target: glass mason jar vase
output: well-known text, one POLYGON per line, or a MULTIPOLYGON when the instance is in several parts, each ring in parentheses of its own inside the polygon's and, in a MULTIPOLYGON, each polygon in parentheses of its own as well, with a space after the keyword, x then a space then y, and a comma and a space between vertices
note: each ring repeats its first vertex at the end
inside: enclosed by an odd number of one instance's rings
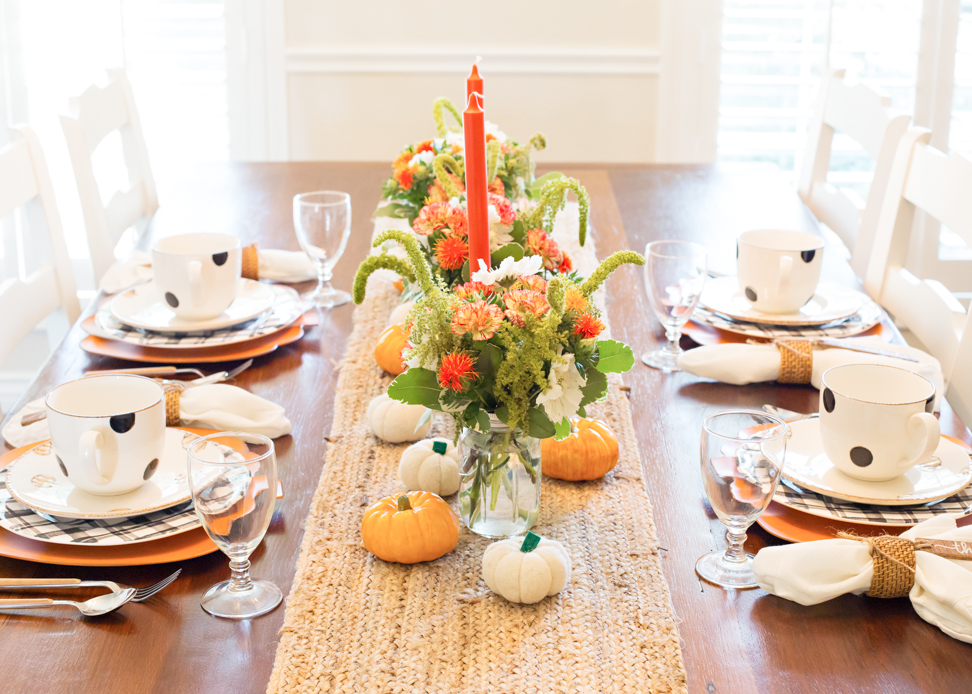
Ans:
POLYGON ((468 428, 462 428, 459 445, 460 480, 459 499, 460 515, 464 523, 475 533, 489 538, 505 538, 523 534, 533 526, 538 516, 541 490, 541 443, 539 439, 526 435, 522 430, 504 425, 496 417, 491 417, 491 427, 488 433, 468 428))

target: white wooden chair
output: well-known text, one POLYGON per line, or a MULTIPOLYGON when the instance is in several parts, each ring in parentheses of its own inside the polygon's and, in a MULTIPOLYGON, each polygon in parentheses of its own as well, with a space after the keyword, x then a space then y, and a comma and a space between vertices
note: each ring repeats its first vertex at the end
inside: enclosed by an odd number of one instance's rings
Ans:
POLYGON ((836 233, 851 252, 851 264, 857 274, 862 277, 866 270, 874 233, 884 196, 891 164, 899 142, 908 128, 910 117, 890 109, 890 97, 861 83, 849 84, 844 81, 845 70, 833 70, 823 79, 810 129, 798 187, 800 196, 816 217, 836 233), (866 203, 827 182, 834 131, 843 132, 857 142, 875 160, 875 169, 866 203))
POLYGON ((109 71, 110 81, 105 87, 92 86, 69 102, 70 116, 61 116, 61 123, 72 163, 82 207, 96 283, 115 260, 114 251, 124 232, 134 225, 140 233, 158 206, 157 193, 137 110, 130 85, 122 69, 109 71), (92 154, 105 137, 116 130, 120 132, 125 161, 129 176, 129 190, 116 192, 107 204, 103 204, 92 162, 92 154))
POLYGON ((916 207, 951 228, 972 247, 972 161, 956 153, 948 155, 928 145, 931 134, 926 128, 912 128, 902 139, 890 170, 886 194, 877 224, 871 256, 864 279, 866 288, 872 296, 914 334, 941 363, 948 386, 946 394, 950 404, 967 425, 972 425, 972 330, 968 326, 968 313, 953 295, 937 280, 920 280, 905 268, 916 207))
POLYGON ((4 319, 0 332, 0 363, 5 361, 15 346, 31 332, 46 317, 62 306, 69 325, 81 314, 74 279, 46 161, 37 137, 29 128, 19 127, 20 138, 0 149, 0 220, 23 206, 24 217, 23 250, 31 271, 27 278, 9 277, 0 283, 0 315, 4 319))

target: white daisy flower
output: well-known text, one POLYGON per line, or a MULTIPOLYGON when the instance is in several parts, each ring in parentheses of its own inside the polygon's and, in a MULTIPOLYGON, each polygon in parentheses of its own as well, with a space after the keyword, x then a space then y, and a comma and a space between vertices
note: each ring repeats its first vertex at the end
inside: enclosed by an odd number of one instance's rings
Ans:
POLYGON ((541 268, 543 262, 541 256, 526 256, 516 262, 512 257, 504 258, 499 266, 493 270, 487 269, 485 263, 480 259, 480 269, 472 274, 471 281, 480 282, 487 286, 495 284, 505 279, 536 274, 541 268))
POLYGON ((586 384, 586 378, 580 374, 575 364, 574 355, 569 353, 556 356, 552 361, 549 375, 547 388, 537 396, 537 404, 542 407, 552 422, 560 422, 563 418, 576 415, 583 397, 582 387, 586 384))
POLYGON ((488 205, 488 212, 490 235, 490 253, 494 252, 504 245, 514 242, 511 233, 512 225, 502 224, 500 221, 500 217, 494 205, 488 205))
POLYGON ((434 159, 435 155, 432 151, 423 151, 413 156, 409 162, 409 166, 414 166, 423 165, 427 166, 431 164, 434 159))

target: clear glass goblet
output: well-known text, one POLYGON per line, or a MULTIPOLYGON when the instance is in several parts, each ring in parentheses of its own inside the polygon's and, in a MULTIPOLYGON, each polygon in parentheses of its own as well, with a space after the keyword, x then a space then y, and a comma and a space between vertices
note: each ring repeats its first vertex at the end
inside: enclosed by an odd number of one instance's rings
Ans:
POLYGON ((220 550, 230 558, 231 579, 212 586, 201 599, 203 609, 218 617, 241 619, 259 616, 275 608, 282 600, 282 591, 271 582, 251 579, 249 557, 263 539, 272 518, 276 498, 277 476, 273 442, 264 436, 239 432, 221 432, 197 439, 188 447, 188 469, 190 486, 196 514, 206 532, 220 550))
POLYGON ((685 241, 662 240, 647 244, 645 251, 644 277, 650 305, 666 332, 668 343, 664 348, 643 355, 642 360, 646 365, 668 372, 679 371, 678 358, 683 351, 679 345, 681 330, 698 303, 706 277, 706 252, 704 247, 696 243, 685 241))
POLYGON ((333 268, 345 250, 351 227, 351 203, 349 194, 337 191, 321 191, 301 194, 294 197, 294 221, 296 233, 302 249, 316 265, 318 276, 318 286, 303 297, 308 304, 323 308, 332 308, 349 302, 352 298, 349 293, 332 287, 333 268))
POLYGON ((768 506, 778 485, 783 468, 788 430, 786 423, 778 417, 757 411, 731 410, 715 414, 704 420, 701 443, 702 480, 706 496, 720 521, 727 526, 728 549, 724 552, 712 552, 699 559, 695 570, 703 579, 720 586, 730 588, 757 588, 752 568, 753 557, 745 552, 746 530, 768 506))

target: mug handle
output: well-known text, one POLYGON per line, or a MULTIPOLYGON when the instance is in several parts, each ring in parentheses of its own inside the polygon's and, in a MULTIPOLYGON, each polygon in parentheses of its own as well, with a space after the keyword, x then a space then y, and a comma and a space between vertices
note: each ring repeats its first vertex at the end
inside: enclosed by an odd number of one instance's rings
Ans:
POLYGON ((794 262, 792 256, 781 256, 779 266, 779 278, 777 290, 777 295, 782 297, 788 293, 792 272, 794 262))
POLYGON ((202 301, 202 264, 198 261, 191 261, 188 265, 188 270, 190 290, 190 295, 193 302, 197 304, 202 301))
POLYGON ((907 426, 909 433, 913 434, 921 432, 922 434, 917 445, 913 446, 909 454, 902 462, 905 469, 919 463, 927 462, 939 445, 941 436, 939 420, 932 414, 922 412, 913 415, 908 419, 907 426))
POLYGON ((79 456, 83 474, 87 477, 90 482, 97 485, 106 485, 112 480, 103 475, 98 464, 98 454, 104 445, 103 435, 97 430, 89 430, 82 434, 79 441, 79 456))

